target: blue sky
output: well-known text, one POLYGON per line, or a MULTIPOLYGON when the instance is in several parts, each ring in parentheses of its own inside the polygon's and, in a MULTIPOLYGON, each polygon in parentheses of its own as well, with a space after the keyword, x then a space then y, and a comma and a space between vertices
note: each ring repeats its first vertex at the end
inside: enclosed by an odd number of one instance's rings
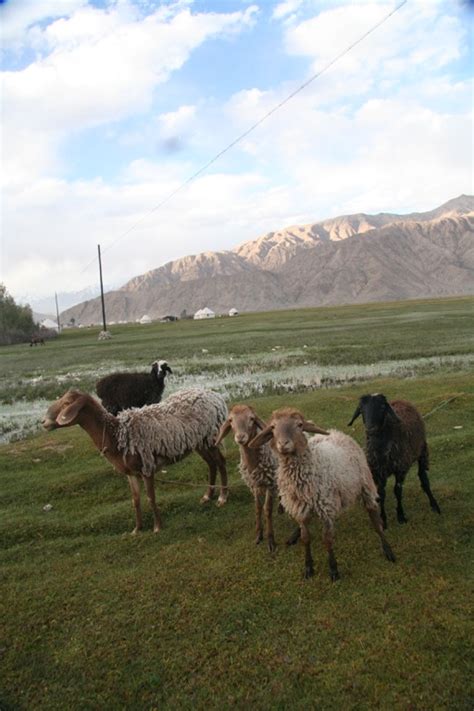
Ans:
POLYGON ((55 291, 78 290, 96 281, 95 266, 87 268, 100 242, 105 253, 106 282, 119 285, 135 275, 187 254, 231 248, 268 231, 351 212, 410 211, 430 209, 461 193, 472 193, 472 4, 446 0, 410 0, 365 40, 160 209, 150 214, 151 209, 236 137, 396 7, 400 1, 289 0, 278 1, 204 0, 157 1, 11 0, 0 5, 2 33, 3 152, 1 279, 15 297, 40 297, 55 291))

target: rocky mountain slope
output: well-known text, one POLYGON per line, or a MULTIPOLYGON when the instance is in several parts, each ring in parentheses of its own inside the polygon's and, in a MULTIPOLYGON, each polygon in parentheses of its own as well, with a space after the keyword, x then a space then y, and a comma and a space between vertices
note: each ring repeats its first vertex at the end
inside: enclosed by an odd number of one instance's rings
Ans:
MULTIPOLYGON (((383 213, 376 215, 358 214, 338 217, 307 225, 290 227, 242 244, 231 251, 205 253, 184 257, 132 279, 120 289, 106 293, 106 307, 109 320, 135 320, 147 312, 153 319, 168 314, 180 314, 184 308, 189 314, 206 305, 219 314, 235 307, 241 311, 265 310, 313 305, 351 303, 474 293, 474 197, 462 195, 429 212, 398 215, 383 213)), ((77 323, 100 323, 100 299, 92 299, 65 311, 61 317, 65 321, 74 316, 77 323)))

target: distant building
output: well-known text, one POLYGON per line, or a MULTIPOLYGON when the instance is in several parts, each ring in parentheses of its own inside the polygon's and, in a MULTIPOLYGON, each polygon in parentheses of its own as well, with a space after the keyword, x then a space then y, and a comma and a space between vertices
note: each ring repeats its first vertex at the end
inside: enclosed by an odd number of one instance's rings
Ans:
POLYGON ((194 318, 195 320, 202 319, 215 318, 215 314, 212 310, 207 307, 204 308, 199 310, 194 314, 194 318))
POLYGON ((239 313, 237 309, 233 308, 229 310, 229 316, 235 316, 239 315, 239 313))
POLYGON ((57 322, 53 321, 52 319, 46 318, 40 324, 41 327, 50 330, 54 330, 59 331, 58 325, 57 322))
POLYGON ((139 319, 139 323, 142 324, 151 324, 152 322, 152 321, 149 315, 145 314, 139 319))

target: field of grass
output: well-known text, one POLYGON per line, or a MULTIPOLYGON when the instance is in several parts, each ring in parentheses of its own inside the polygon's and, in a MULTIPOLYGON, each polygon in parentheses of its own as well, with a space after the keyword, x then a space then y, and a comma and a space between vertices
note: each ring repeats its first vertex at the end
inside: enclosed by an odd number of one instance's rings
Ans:
POLYGON ((343 709, 472 709, 474 703, 472 599, 473 463, 474 440, 473 299, 454 299, 251 315, 233 319, 114 329, 113 342, 97 343, 97 332, 73 331, 42 348, 10 347, 0 349, 2 401, 16 403, 24 396, 24 407, 58 394, 71 382, 89 389, 98 373, 121 367, 144 367, 157 356, 168 358, 177 371, 175 385, 190 382, 223 382, 239 367, 242 379, 299 366, 317 370, 334 365, 347 367, 347 378, 308 387, 298 379, 284 387, 288 377, 250 392, 248 399, 263 417, 282 404, 296 405, 322 426, 335 426, 363 441, 362 424, 346 427, 360 394, 376 391, 414 401, 425 416, 431 452, 430 480, 443 515, 432 514, 413 469, 405 485, 406 526, 396 523, 394 496, 387 491, 388 538, 398 558, 396 565, 387 563, 362 509, 350 512, 339 521, 335 548, 342 580, 331 584, 317 522, 313 524, 315 578, 303 581, 303 549, 283 545, 294 524, 285 515, 275 516, 276 555, 254 545, 252 499, 235 472, 239 454, 229 439, 226 444, 232 490, 228 503, 223 509, 198 504, 206 484, 203 462, 194 455, 157 476, 179 484, 158 483, 157 496, 165 527, 159 535, 153 535, 151 516, 145 504, 145 532, 132 538, 133 515, 126 482, 101 457, 79 427, 43 434, 0 446, 0 519, 2 580, 0 650, 0 710, 11 709, 343 709), (385 377, 372 376, 381 362, 395 364, 385 377), (360 379, 354 366, 374 366, 360 379))

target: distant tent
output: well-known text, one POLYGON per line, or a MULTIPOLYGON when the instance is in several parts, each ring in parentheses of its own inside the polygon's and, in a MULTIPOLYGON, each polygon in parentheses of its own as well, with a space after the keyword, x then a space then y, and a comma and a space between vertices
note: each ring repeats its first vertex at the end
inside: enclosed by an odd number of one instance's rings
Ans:
POLYGON ((196 320, 200 319, 215 318, 215 314, 212 310, 207 307, 204 308, 199 310, 194 314, 194 319, 196 320))
POLYGON ((52 319, 46 318, 40 324, 41 327, 50 330, 54 330, 58 331, 59 330, 57 322, 53 321, 52 319))
POLYGON ((144 314, 139 320, 139 323, 142 324, 150 324, 153 322, 148 314, 144 314))
POLYGON ((235 316, 239 314, 238 310, 234 308, 232 308, 229 312, 229 316, 235 316))

